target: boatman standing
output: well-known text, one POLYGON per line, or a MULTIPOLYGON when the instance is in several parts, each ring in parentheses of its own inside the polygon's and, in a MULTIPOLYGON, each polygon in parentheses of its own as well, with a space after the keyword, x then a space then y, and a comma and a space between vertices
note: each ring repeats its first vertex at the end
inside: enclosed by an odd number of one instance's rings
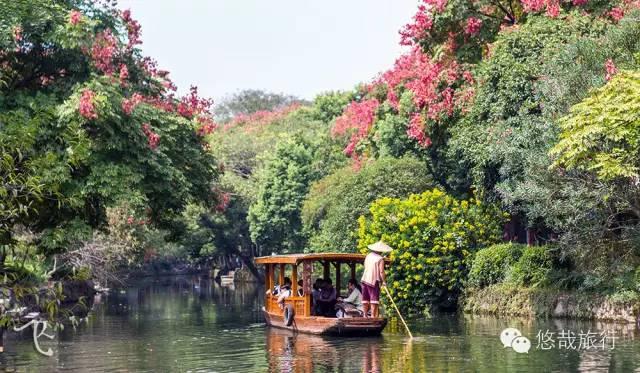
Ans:
POLYGON ((368 245, 370 251, 365 258, 364 263, 364 272, 361 280, 362 290, 362 301, 365 317, 368 317, 369 307, 371 305, 371 316, 376 318, 379 317, 379 308, 380 286, 386 286, 384 266, 384 254, 392 251, 391 247, 381 241, 368 245))

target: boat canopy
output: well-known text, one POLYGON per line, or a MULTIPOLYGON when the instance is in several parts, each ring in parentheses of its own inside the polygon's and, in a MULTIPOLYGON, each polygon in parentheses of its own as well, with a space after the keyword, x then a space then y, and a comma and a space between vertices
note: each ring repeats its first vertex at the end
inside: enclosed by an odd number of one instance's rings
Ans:
POLYGON ((365 254, 349 253, 310 253, 308 254, 299 254, 277 255, 259 257, 255 259, 256 264, 294 264, 296 265, 304 261, 326 261, 336 263, 363 263, 365 258, 365 254))

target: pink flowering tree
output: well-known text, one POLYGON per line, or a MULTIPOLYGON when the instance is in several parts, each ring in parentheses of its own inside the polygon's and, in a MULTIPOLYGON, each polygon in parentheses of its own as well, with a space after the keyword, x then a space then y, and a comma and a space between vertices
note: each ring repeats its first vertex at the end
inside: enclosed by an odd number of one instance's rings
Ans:
MULTIPOLYGON (((58 2, 53 6, 49 0, 6 2, 0 31, 0 139, 3 159, 0 163, 0 191, 17 190, 0 205, 0 246, 15 244, 16 225, 38 234, 37 249, 29 250, 49 256, 75 246, 79 241, 91 239, 93 229, 107 230, 106 209, 126 205, 130 210, 126 215, 153 227, 177 231, 181 214, 189 202, 195 201, 213 209, 219 202, 211 187, 218 173, 206 139, 217 128, 210 111, 211 101, 200 97, 194 87, 186 97, 178 97, 168 72, 160 70, 155 62, 141 53, 141 27, 129 11, 121 11, 108 5, 78 0, 58 2)), ((1 251, 0 264, 7 258, 1 251)))

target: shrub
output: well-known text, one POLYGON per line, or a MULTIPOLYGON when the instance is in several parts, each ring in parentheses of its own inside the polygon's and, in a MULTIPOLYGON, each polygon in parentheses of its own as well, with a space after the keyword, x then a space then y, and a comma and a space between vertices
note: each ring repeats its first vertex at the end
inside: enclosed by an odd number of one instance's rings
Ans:
POLYGON ((526 249, 525 245, 510 243, 497 244, 478 251, 475 256, 469 272, 468 285, 474 287, 484 287, 502 282, 505 278, 509 268, 519 260, 522 254, 526 249))
POLYGON ((363 252, 367 252, 367 245, 382 240, 394 248, 390 256, 392 261, 388 273, 388 284, 399 306, 406 311, 421 312, 433 305, 439 308, 453 308, 465 281, 472 254, 478 249, 498 242, 501 234, 501 226, 505 217, 496 206, 483 204, 480 199, 458 200, 437 189, 433 189, 420 194, 413 194, 406 199, 390 198, 382 198, 371 204, 369 217, 361 216, 359 220, 359 249, 363 252))
POLYGON ((545 246, 531 246, 525 248, 520 258, 511 268, 507 281, 515 285, 521 286, 540 287, 548 285, 548 281, 553 269, 553 259, 550 248, 545 246))

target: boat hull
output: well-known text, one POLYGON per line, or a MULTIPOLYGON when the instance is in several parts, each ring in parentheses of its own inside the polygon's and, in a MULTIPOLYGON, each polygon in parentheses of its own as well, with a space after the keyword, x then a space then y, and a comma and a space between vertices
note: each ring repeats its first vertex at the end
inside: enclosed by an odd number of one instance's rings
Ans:
POLYGON ((274 327, 291 330, 297 332, 321 335, 352 336, 375 336, 380 335, 387 323, 387 318, 365 318, 361 317, 345 318, 334 318, 315 316, 306 317, 304 316, 295 316, 291 326, 286 326, 283 315, 275 314, 267 312, 263 307, 263 312, 267 325, 274 327))

